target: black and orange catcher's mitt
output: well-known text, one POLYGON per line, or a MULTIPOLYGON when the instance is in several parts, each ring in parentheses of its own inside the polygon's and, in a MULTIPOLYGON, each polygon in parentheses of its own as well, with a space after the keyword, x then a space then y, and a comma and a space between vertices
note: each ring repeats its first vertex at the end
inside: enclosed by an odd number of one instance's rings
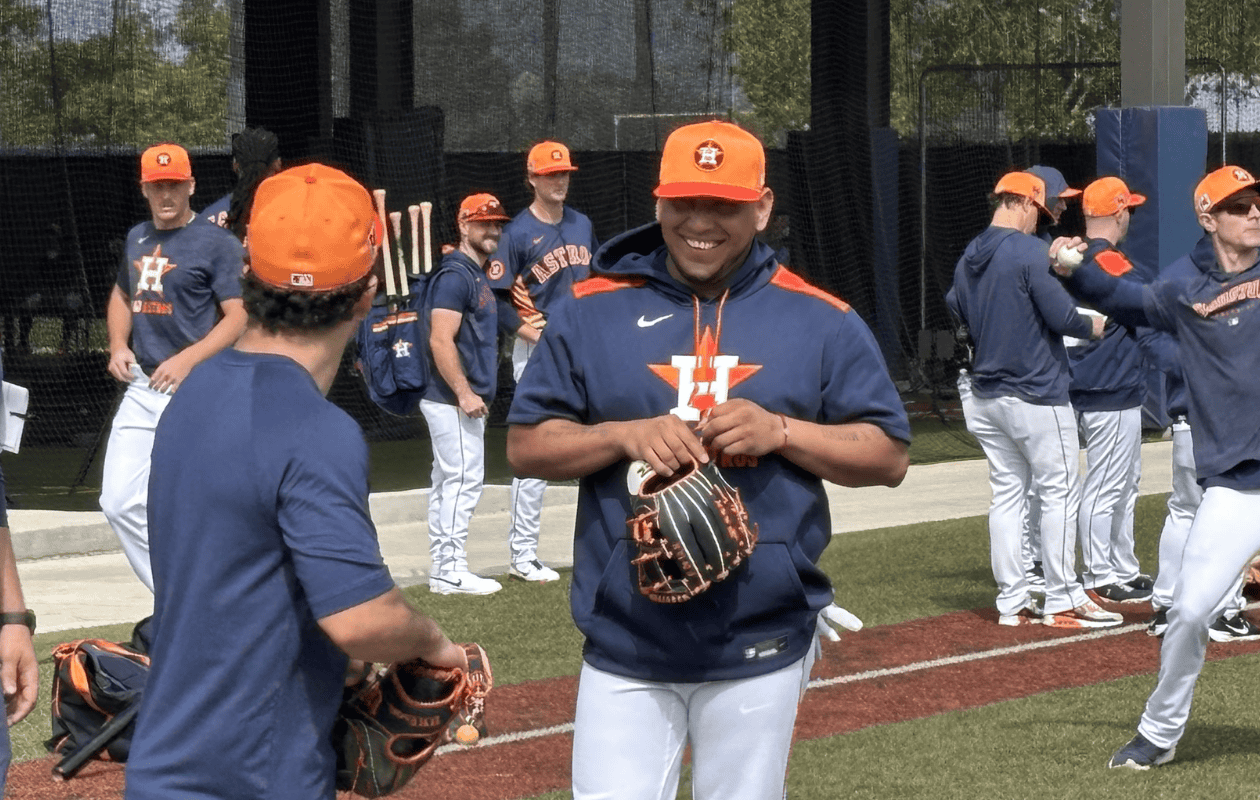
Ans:
POLYGON ((637 564, 640 592, 656 603, 684 602, 705 591, 714 583, 726 579, 752 552, 757 542, 758 528, 750 520, 738 490, 729 485, 712 461, 700 468, 693 464, 667 479, 660 477, 643 461, 631 463, 627 479, 634 516, 627 521, 638 552, 632 563, 637 564))
POLYGON ((438 747, 453 740, 465 745, 474 743, 486 734, 484 722, 485 698, 494 684, 489 662, 483 649, 477 644, 463 644, 469 663, 468 671, 433 667, 420 659, 396 664, 381 672, 372 672, 363 680, 348 688, 334 728, 333 740, 337 755, 337 789, 372 798, 388 795, 403 787, 432 756, 438 747))

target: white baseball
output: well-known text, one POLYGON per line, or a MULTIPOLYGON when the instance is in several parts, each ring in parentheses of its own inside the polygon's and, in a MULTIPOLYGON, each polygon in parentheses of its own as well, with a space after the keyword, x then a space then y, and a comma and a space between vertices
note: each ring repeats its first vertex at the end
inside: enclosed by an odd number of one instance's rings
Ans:
POLYGON ((1060 248, 1056 256, 1056 260, 1060 266, 1067 268, 1074 268, 1080 265, 1083 260, 1083 253, 1075 248, 1065 246, 1060 248))

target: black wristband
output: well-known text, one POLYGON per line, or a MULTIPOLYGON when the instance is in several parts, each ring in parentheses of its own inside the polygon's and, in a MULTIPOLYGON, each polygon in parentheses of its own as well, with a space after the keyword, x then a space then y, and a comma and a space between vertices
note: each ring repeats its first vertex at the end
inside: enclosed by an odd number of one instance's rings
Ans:
POLYGON ((33 610, 27 610, 23 612, 6 612, 0 613, 0 626, 15 624, 22 624, 29 628, 30 632, 34 635, 36 627, 36 616, 33 610))

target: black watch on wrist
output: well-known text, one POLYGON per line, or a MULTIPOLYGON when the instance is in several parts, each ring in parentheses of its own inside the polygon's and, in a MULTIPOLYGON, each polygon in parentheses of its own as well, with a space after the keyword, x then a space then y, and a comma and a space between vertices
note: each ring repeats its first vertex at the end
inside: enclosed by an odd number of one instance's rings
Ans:
POLYGON ((36 616, 33 610, 27 610, 23 612, 6 612, 0 613, 0 626, 15 624, 22 624, 29 628, 32 635, 35 633, 36 625, 36 616))

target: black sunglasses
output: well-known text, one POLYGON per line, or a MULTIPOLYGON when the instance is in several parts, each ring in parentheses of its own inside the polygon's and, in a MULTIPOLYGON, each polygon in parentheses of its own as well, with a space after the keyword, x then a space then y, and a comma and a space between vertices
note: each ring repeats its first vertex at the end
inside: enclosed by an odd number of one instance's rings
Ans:
POLYGON ((1228 214, 1238 216, 1245 216, 1249 214, 1252 208, 1260 209, 1260 197, 1252 197, 1252 198, 1236 200, 1228 205, 1222 206, 1218 209, 1228 214))

